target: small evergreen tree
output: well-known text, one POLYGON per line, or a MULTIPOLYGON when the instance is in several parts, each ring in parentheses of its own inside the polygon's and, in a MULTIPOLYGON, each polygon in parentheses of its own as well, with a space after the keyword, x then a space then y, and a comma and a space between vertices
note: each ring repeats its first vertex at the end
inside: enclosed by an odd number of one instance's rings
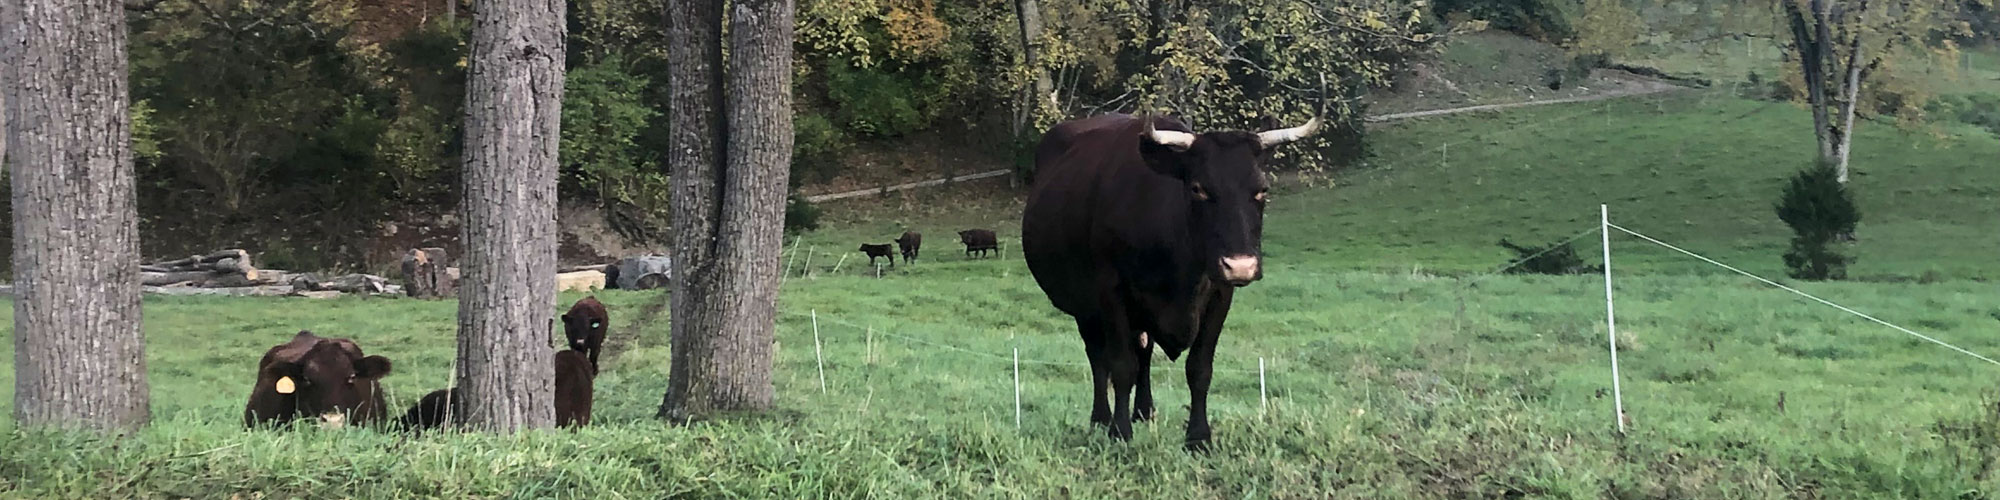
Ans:
POLYGON ((1853 261, 1852 257, 1841 254, 1835 246, 1838 239, 1853 232, 1861 215, 1845 185, 1840 182, 1835 165, 1829 162, 1821 162, 1794 175, 1783 190, 1782 197, 1775 207, 1776 213, 1795 233, 1789 250, 1783 257, 1792 278, 1815 280, 1845 279, 1845 267, 1853 261))
POLYGON ((1602 267, 1597 265, 1586 265, 1570 241, 1550 246, 1526 246, 1515 244, 1504 238, 1498 244, 1514 252, 1516 256, 1509 262, 1515 264, 1504 272, 1515 274, 1541 274, 1558 275, 1596 273, 1602 271, 1602 267))

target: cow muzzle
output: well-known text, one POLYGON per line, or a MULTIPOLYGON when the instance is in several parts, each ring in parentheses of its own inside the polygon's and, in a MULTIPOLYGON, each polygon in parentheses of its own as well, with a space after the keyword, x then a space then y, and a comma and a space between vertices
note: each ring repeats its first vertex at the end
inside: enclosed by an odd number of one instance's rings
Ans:
POLYGON ((1233 286, 1241 288, 1262 277, 1259 271, 1260 258, 1252 255, 1224 257, 1219 261, 1223 279, 1233 286))
POLYGON ((346 421, 346 414, 342 412, 327 412, 319 415, 318 420, 320 427, 326 429, 339 429, 345 427, 346 421))

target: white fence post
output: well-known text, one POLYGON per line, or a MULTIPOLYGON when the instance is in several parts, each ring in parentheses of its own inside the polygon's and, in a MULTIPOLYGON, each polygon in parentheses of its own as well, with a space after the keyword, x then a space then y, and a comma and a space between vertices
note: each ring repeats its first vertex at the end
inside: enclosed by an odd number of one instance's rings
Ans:
POLYGON ((1264 413, 1268 413, 1268 404, 1267 387, 1265 371, 1265 358, 1259 357, 1259 364, 1260 401, 1260 412, 1264 413))
POLYGON ((1017 429, 1021 428, 1022 422, 1021 393, 1021 388, 1019 368, 1019 350, 1017 346, 1013 348, 1014 396, 1016 424, 1017 429))
POLYGON ((816 310, 812 310, 811 313, 814 337, 815 341, 815 350, 816 362, 818 369, 819 384, 822 390, 823 395, 827 393, 827 388, 824 373, 823 357, 819 332, 819 328, 817 324, 816 310))
POLYGON ((1626 432, 1625 415, 1622 406, 1622 396, 1617 357, 1618 352, 1615 323, 1615 308, 1613 304, 1613 294, 1611 262, 1611 254, 1609 244, 1610 225, 1608 221, 1608 205, 1600 204, 1600 228, 1603 257, 1602 267, 1605 285, 1606 315, 1614 398, 1615 418, 1618 430, 1622 434, 1626 432))

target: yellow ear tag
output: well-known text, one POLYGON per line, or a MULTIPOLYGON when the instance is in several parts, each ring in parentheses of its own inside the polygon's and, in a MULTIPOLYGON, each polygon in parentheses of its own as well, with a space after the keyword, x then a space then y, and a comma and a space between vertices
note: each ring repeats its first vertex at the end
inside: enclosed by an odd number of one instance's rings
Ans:
POLYGON ((276 389, 279 394, 291 394, 295 392, 295 385, 293 381, 290 377, 281 377, 276 383, 276 389))

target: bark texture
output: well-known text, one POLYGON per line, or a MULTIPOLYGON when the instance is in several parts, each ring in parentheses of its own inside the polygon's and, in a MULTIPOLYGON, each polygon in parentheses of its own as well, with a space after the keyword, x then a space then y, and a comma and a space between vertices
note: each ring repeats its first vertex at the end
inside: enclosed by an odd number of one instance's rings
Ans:
POLYGON ((1021 47, 1025 63, 1034 74, 1033 86, 1020 101, 1015 123, 1014 133, 1017 137, 1021 135, 1041 107, 1044 100, 1053 100, 1054 87, 1049 73, 1039 64, 1040 56, 1039 42, 1043 32, 1039 2, 1035 0, 1016 0, 1015 4, 1021 40, 1021 47))
POLYGON ((661 417, 682 422, 722 412, 767 410, 775 399, 771 375, 785 193, 792 145, 790 96, 794 6, 790 0, 737 0, 730 5, 729 58, 724 69, 721 47, 723 4, 718 1, 673 2, 668 12, 669 42, 688 51, 669 68, 670 112, 676 126, 671 136, 669 166, 674 184, 672 234, 675 246, 672 292, 672 361, 669 388, 660 410, 661 417))
POLYGON ((1871 3, 1867 0, 1851 5, 1834 6, 1835 0, 1806 0, 1803 5, 1798 0, 1785 0, 1784 5, 1806 89, 1809 106, 1813 114, 1815 137, 1821 161, 1834 165, 1840 183, 1846 183, 1849 178, 1849 163, 1856 110, 1862 83, 1879 63, 1880 58, 1864 57, 1862 30, 1850 28, 1835 30, 1843 23, 1867 16, 1871 3), (1837 45, 1847 50, 1845 59, 1837 57, 1834 50, 1837 45))
POLYGON ((125 14, 120 0, 0 0, 0 87, 5 87, 5 119, 13 205, 15 293, 15 417, 22 425, 127 430, 142 426, 149 417, 149 399, 141 321, 135 180, 130 147, 125 14))
POLYGON ((556 0, 480 0, 475 6, 465 124, 463 275, 459 290, 458 382, 464 410, 455 417, 465 426, 502 432, 551 427, 554 422, 552 352, 548 342, 555 303, 557 170, 556 166, 565 62, 565 4, 556 0))

